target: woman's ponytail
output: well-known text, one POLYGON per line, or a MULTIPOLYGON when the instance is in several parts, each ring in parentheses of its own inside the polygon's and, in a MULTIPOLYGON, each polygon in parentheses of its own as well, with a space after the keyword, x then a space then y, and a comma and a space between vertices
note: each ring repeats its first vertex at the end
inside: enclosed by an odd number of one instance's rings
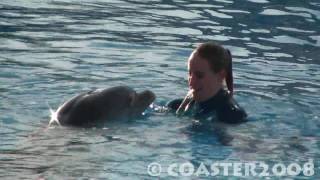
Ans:
POLYGON ((227 48, 226 50, 228 55, 227 58, 228 58, 227 61, 229 61, 228 66, 226 68, 226 84, 231 96, 233 95, 233 77, 232 62, 232 57, 231 53, 227 48))

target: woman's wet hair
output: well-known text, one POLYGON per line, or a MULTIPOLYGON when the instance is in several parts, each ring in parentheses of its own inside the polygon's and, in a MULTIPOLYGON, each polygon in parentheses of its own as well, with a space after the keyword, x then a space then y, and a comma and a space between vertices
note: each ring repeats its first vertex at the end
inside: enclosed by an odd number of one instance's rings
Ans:
POLYGON ((208 43, 203 43, 199 45, 196 49, 196 53, 202 58, 207 60, 213 71, 213 72, 217 73, 221 71, 221 70, 225 70, 226 72, 226 84, 229 91, 232 96, 233 92, 233 83, 232 62, 232 56, 229 50, 216 43, 212 42, 206 42, 208 43))

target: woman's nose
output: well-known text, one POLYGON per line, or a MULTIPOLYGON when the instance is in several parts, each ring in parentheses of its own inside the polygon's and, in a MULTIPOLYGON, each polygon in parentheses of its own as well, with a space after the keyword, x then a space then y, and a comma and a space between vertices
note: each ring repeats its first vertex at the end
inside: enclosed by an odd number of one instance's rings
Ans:
POLYGON ((196 83, 196 79, 194 75, 190 74, 192 75, 189 75, 188 79, 189 87, 190 87, 194 88, 196 83))

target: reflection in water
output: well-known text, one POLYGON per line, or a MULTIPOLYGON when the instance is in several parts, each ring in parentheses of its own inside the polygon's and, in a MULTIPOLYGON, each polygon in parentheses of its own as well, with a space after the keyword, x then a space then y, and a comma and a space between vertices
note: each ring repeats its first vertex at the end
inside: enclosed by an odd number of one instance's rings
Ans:
POLYGON ((1 0, 0 5, 0 123, 1 130, 0 153, 0 178, 21 178, 36 179, 40 177, 59 179, 88 178, 135 179, 148 179, 146 168, 148 164, 155 161, 167 165, 178 162, 209 163, 218 160, 252 160, 293 162, 319 158, 319 117, 318 113, 320 88, 319 59, 320 36, 318 30, 320 15, 320 5, 316 0, 304 1, 253 0, 242 1, 224 0, 209 1, 169 0, 137 1, 125 0, 43 1, 1 0), (81 129, 63 128, 45 129, 49 118, 47 103, 54 108, 77 92, 120 85, 128 85, 138 90, 148 88, 152 89, 157 95, 157 103, 162 105, 171 99, 183 96, 187 90, 186 67, 186 60, 192 49, 198 43, 210 40, 218 41, 230 49, 234 57, 236 98, 249 114, 249 122, 238 126, 226 126, 214 125, 204 128, 196 129, 192 128, 192 120, 185 118, 179 119, 170 114, 154 113, 146 118, 123 124, 119 123, 104 129, 81 129))

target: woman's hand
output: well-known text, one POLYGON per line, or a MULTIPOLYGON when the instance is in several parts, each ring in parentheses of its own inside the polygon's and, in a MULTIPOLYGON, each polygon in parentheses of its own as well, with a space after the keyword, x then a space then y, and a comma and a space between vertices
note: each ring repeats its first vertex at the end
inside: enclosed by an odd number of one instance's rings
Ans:
POLYGON ((176 109, 176 114, 178 115, 182 115, 190 109, 190 106, 193 102, 193 90, 189 90, 187 94, 177 110, 176 109))

